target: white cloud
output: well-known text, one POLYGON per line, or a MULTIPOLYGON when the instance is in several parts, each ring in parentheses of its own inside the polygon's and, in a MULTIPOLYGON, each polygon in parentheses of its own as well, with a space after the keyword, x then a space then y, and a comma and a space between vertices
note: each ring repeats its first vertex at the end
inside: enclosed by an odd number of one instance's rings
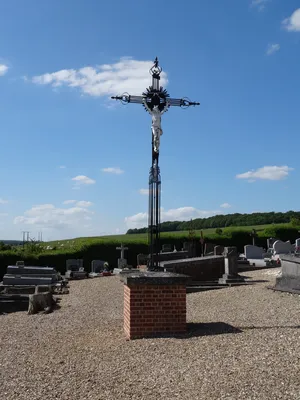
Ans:
POLYGON ((6 74, 8 70, 8 66, 3 64, 0 64, 0 76, 2 76, 6 74))
POLYGON ((67 205, 69 204, 73 204, 76 203, 77 200, 66 200, 62 203, 67 205))
POLYGON ((119 174, 123 174, 124 172, 123 170, 118 167, 110 167, 106 168, 102 168, 102 170, 101 171, 106 173, 119 174))
POLYGON ((72 204, 76 204, 77 207, 89 207, 93 205, 93 203, 89 201, 80 200, 82 201, 74 200, 66 200, 62 203, 66 205, 72 204))
POLYGON ((145 189, 141 188, 143 189, 139 189, 139 193, 142 195, 148 195, 149 193, 149 189, 145 189))
POLYGON ((266 51, 266 55, 271 55, 275 53, 280 50, 280 45, 278 44, 269 44, 267 49, 266 51))
POLYGON ((90 215, 94 213, 90 211, 83 207, 79 207, 77 206, 69 208, 58 208, 51 204, 35 205, 30 209, 24 212, 24 215, 15 217, 14 224, 23 225, 33 225, 42 228, 53 229, 57 230, 64 229, 71 226, 75 226, 77 224, 82 224, 91 219, 90 215))
POLYGON ((82 201, 78 201, 76 204, 77 207, 89 207, 93 205, 93 203, 89 201, 80 200, 82 201))
POLYGON ((71 179, 75 182, 75 187, 78 188, 83 185, 88 185, 95 184, 96 181, 86 176, 82 175, 79 175, 71 179))
POLYGON ((262 11, 266 8, 266 4, 271 0, 252 0, 250 5, 252 6, 250 7, 254 7, 258 9, 258 11, 262 11))
POLYGON ((0 199, 0 204, 7 204, 8 202, 8 201, 1 198, 0 199))
MULTIPOLYGON (((77 88, 83 93, 92 96, 107 96, 119 94, 126 92, 133 94, 141 94, 150 84, 151 78, 149 71, 154 62, 150 61, 139 61, 128 58, 121 58, 120 61, 113 64, 98 65, 93 67, 89 66, 78 69, 66 69, 33 77, 32 82, 36 84, 45 85, 50 85, 53 87, 58 87, 65 86, 73 88, 77 88)), ((160 84, 164 87, 167 83, 167 75, 162 71, 160 84)))
POLYGON ((298 32, 300 31, 300 8, 296 9, 291 16, 283 20, 282 23, 283 26, 287 31, 298 32))
POLYGON ((223 208, 229 208, 232 206, 230 204, 225 202, 226 203, 221 204, 220 207, 223 208))
POLYGON ((61 169, 65 169, 67 167, 63 165, 62 165, 58 167, 61 169))
POLYGON ((248 182, 253 182, 258 179, 265 180, 281 180, 287 177, 290 171, 294 169, 287 166, 264 166, 264 167, 253 170, 240 174, 236 175, 236 178, 241 179, 247 179, 250 181, 248 182))
MULTIPOLYGON (((161 208, 161 222, 168 221, 185 221, 196 218, 204 218, 222 213, 218 210, 210 211, 203 210, 199 210, 193 207, 179 207, 181 208, 165 210, 161 208)), ((148 223, 148 213, 139 213, 125 218, 125 223, 128 229, 130 229, 146 227, 148 223)))

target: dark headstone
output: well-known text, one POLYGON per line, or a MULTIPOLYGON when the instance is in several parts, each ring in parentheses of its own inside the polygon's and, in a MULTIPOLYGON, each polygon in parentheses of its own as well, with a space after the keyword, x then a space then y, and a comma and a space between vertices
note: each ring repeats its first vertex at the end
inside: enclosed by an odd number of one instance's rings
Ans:
POLYGON ((212 254, 210 255, 214 254, 214 249, 215 245, 212 243, 205 243, 204 251, 204 255, 205 255, 212 254))
POLYGON ((223 255, 224 250, 224 246, 216 245, 218 246, 214 246, 214 255, 223 255))
POLYGON ((279 239, 273 238, 268 238, 267 241, 267 247, 268 249, 273 247, 273 244, 279 239))
POLYGON ((171 244, 163 244, 162 247, 162 253, 171 252, 172 252, 174 248, 173 247, 171 244))

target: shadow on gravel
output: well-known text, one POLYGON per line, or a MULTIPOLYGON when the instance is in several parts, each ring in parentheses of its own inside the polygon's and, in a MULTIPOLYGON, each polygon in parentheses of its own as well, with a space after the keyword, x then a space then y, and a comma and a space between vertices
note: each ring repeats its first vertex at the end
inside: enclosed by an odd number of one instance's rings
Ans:
MULTIPOLYGON (((19 312, 27 312, 28 310, 29 302, 28 298, 25 297, 20 300, 13 300, 0 298, 0 317, 10 313, 19 312)), ((59 303, 61 302, 61 298, 56 298, 56 301, 52 308, 51 312, 53 312, 60 309, 61 307, 59 303)))
POLYGON ((287 325, 288 326, 250 326, 240 327, 240 329, 245 330, 260 330, 277 329, 300 329, 300 325, 291 326, 287 325))
POLYGON ((187 323, 187 332, 185 336, 186 338, 204 336, 214 335, 227 334, 235 334, 244 332, 240 329, 233 326, 223 322, 213 322, 211 323, 187 323))
POLYGON ((23 311, 27 311, 28 309, 28 300, 26 301, 0 301, 0 316, 10 313, 18 312, 23 311))

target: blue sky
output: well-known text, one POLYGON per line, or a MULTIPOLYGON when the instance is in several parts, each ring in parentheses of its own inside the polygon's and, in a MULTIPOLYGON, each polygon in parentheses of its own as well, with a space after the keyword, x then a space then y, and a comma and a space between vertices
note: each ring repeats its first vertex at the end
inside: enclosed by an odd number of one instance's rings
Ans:
POLYGON ((164 1, 152 8, 149 2, 134 0, 99 1, 95 0, 12 0, 0 2, 0 126, 1 130, 0 185, 0 238, 5 239, 20 239, 22 230, 30 231, 30 237, 37 237, 41 231, 45 240, 118 233, 147 224, 147 187, 151 156, 151 117, 138 105, 123 106, 109 99, 111 95, 126 92, 139 95, 151 81, 148 70, 157 55, 164 70, 162 80, 172 97, 187 97, 202 103, 200 107, 183 110, 175 107, 162 117, 163 135, 161 139, 160 160, 162 179, 162 220, 183 220, 220 213, 299 210, 300 82, 299 75, 300 53, 300 0, 290 0, 208 0, 164 1))

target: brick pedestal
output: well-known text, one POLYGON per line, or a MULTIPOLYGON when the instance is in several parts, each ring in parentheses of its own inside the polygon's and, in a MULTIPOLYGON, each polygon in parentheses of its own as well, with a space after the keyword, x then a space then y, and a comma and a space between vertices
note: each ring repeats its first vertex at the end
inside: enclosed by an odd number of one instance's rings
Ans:
POLYGON ((170 273, 154 272, 144 272, 136 274, 128 274, 122 277, 124 284, 124 330, 127 339, 131 339, 168 334, 177 334, 186 332, 186 284, 188 277, 184 275, 170 273))

